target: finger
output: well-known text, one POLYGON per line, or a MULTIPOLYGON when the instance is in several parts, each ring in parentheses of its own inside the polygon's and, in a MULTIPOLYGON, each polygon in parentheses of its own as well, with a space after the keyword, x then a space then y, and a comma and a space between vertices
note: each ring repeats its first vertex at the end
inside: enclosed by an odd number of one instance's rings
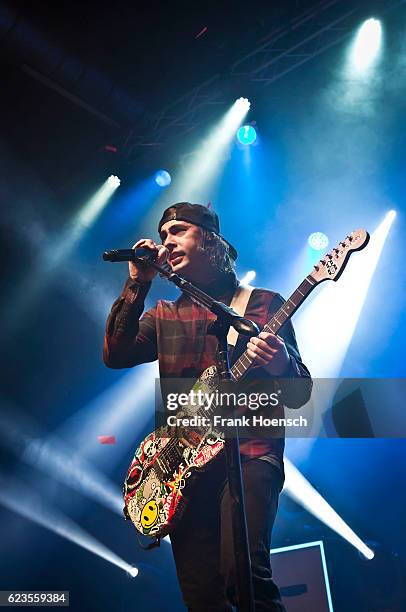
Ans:
POLYGON ((252 353, 266 361, 268 363, 273 357, 273 353, 264 351, 260 348, 258 346, 251 344, 253 343, 248 343, 247 346, 252 352, 252 353))
POLYGON ((284 342, 283 341, 280 337, 274 334, 266 332, 261 332, 258 337, 263 340, 266 341, 269 346, 276 347, 280 346, 280 344, 284 342))
POLYGON ((279 345, 276 347, 271 347, 266 341, 261 339, 257 337, 252 337, 254 338, 251 338, 250 342, 259 348, 263 351, 272 355, 276 353, 277 353, 278 349, 279 349, 279 345))
POLYGON ((161 245, 159 247, 158 245, 157 263, 159 264, 163 264, 168 259, 169 253, 168 249, 165 246, 161 245))
POLYGON ((247 348, 247 352, 250 358, 254 360, 256 364, 260 365, 258 366, 266 365, 270 362, 269 361, 262 358, 255 353, 249 348, 247 348))
POLYGON ((157 247, 156 243, 151 239, 141 239, 137 241, 132 248, 140 248, 145 247, 153 249, 156 249, 157 247))

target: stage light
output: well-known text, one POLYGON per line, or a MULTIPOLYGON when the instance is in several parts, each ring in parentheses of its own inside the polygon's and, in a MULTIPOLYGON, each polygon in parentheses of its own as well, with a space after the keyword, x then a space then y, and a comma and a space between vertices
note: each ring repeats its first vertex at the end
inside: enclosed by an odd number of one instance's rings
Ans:
POLYGON ((254 280, 256 276, 256 272, 252 270, 246 273, 240 281, 240 284, 243 285, 249 285, 250 282, 254 280))
POLYGON ((171 175, 165 170, 161 170, 156 173, 155 178, 155 182, 161 187, 165 187, 170 185, 171 181, 171 175))
POLYGON ((320 251, 326 249, 329 243, 328 237, 324 233, 320 232, 313 232, 309 237, 308 239, 308 243, 311 248, 315 250, 320 251))
POLYGON ((111 175, 88 201, 83 205, 67 227, 56 240, 51 243, 48 248, 44 249, 44 262, 43 260, 44 272, 56 271, 56 268, 68 257, 75 246, 83 236, 93 225, 111 198, 114 193, 120 185, 120 180, 118 177, 111 175))
POLYGON ((244 97, 240 97, 240 98, 236 100, 235 105, 238 109, 241 109, 241 112, 245 113, 249 110, 251 105, 250 101, 246 98, 244 97))
MULTIPOLYGON (((49 235, 44 239, 40 249, 36 267, 28 275, 14 290, 13 294, 9 295, 9 303, 15 304, 12 309, 8 307, 4 309, 3 318, 7 317, 7 331, 11 336, 14 329, 26 320, 28 314, 43 292, 47 290, 51 278, 57 276, 60 266, 64 265, 64 290, 70 284, 66 282, 66 275, 72 274, 72 253, 78 243, 94 224, 108 203, 120 184, 118 177, 109 177, 104 182, 90 198, 71 219, 65 227, 55 232, 53 236, 49 235), (69 271, 66 273, 66 261, 69 256, 69 271)), ((86 284, 86 291, 82 293, 74 282, 76 298, 89 291, 89 283, 83 279, 86 284)), ((79 274, 83 275, 83 263, 79 274)))
POLYGON ((80 492, 87 497, 96 501, 121 517, 123 504, 122 497, 119 487, 111 482, 105 475, 99 472, 54 435, 46 439, 38 439, 26 440, 26 447, 21 459, 25 462, 47 473, 57 480, 80 492))
POLYGON ((157 362, 143 364, 121 376, 117 382, 109 387, 61 424, 55 433, 60 439, 72 441, 70 445, 74 446, 77 456, 96 461, 99 466, 106 461, 106 468, 111 469, 116 462, 120 462, 127 452, 135 450, 134 443, 148 422, 154 402, 155 382, 159 375, 157 362), (106 431, 115 436, 118 443, 108 447, 108 455, 105 447, 99 443, 98 435, 106 431), (133 395, 136 388, 138 393, 133 395))
POLYGON ((320 378, 338 378, 360 316, 373 277, 384 247, 391 226, 396 216, 396 212, 391 210, 387 213, 379 226, 372 234, 368 246, 362 251, 352 255, 341 278, 338 282, 325 282, 318 288, 313 300, 303 306, 295 320, 295 328, 301 350, 306 356, 306 363, 314 376, 320 378), (340 325, 332 324, 332 321, 339 321, 340 325))
POLYGON ((121 183, 121 181, 118 176, 114 175, 110 175, 107 180, 108 184, 115 188, 119 187, 121 183))
POLYGON ((251 145, 256 141, 257 135, 256 131, 254 127, 250 125, 244 125, 238 130, 237 134, 237 138, 239 142, 243 145, 251 145))
POLYGON ((359 551, 360 556, 361 555, 368 560, 373 560, 375 556, 375 552, 370 548, 368 547, 366 551, 363 552, 359 551))
POLYGON ((373 17, 365 21, 361 26, 358 31, 350 53, 350 60, 355 72, 359 74, 367 72, 376 62, 380 54, 382 39, 382 29, 381 22, 373 17))
POLYGON ((14 304, 12 311, 8 308, 7 314, 9 331, 26 319, 27 314, 40 294, 44 291, 52 276, 57 274, 61 265, 65 265, 68 258, 78 243, 93 225, 109 201, 119 185, 119 179, 109 177, 90 199, 83 205, 63 230, 56 233, 54 238, 50 238, 40 251, 37 268, 18 286, 13 295, 9 296, 10 303, 14 304))
POLYGON ((16 482, 13 475, 13 482, 0 478, 0 504, 12 511, 62 537, 102 558, 129 573, 134 573, 135 568, 126 562, 59 510, 46 503, 43 495, 31 490, 26 482, 16 482))
POLYGON ((137 568, 133 566, 133 567, 130 568, 128 572, 130 576, 134 578, 135 577, 137 576, 139 572, 138 568, 137 568))
POLYGON ((351 544, 368 559, 372 559, 374 555, 374 551, 364 543, 341 517, 337 513, 320 494, 291 462, 285 456, 285 477, 284 492, 290 496, 293 500, 299 504, 351 544))
POLYGON ((228 110, 202 141, 196 145, 194 150, 185 155, 180 176, 173 182, 176 186, 172 194, 173 201, 209 201, 212 195, 214 184, 221 175, 224 166, 230 155, 230 147, 237 131, 250 107, 249 101, 245 98, 239 98, 228 110))
POLYGON ((22 415, 17 407, 11 405, 13 418, 0 414, 0 430, 2 440, 15 455, 23 462, 47 474, 66 485, 107 508, 122 517, 123 500, 121 492, 118 486, 110 481, 107 477, 82 458, 72 447, 53 434, 47 437, 39 428, 35 422, 22 415))
POLYGON ((107 180, 83 206, 72 221, 71 226, 67 231, 67 238, 71 236, 71 240, 80 238, 86 228, 87 230, 95 221, 111 197, 114 192, 120 185, 120 180, 118 177, 111 175, 107 180))

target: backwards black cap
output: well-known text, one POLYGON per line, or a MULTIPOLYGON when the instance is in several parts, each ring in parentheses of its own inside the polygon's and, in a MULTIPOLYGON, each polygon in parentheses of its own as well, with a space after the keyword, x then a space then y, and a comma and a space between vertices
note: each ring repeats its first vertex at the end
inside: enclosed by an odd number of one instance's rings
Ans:
POLYGON ((220 227, 218 215, 208 207, 198 204, 192 204, 188 202, 181 202, 168 207, 164 212, 158 226, 158 232, 160 232, 162 226, 169 221, 174 220, 185 221, 204 228, 216 234, 228 245, 230 257, 235 261, 237 258, 237 251, 220 233, 220 227))

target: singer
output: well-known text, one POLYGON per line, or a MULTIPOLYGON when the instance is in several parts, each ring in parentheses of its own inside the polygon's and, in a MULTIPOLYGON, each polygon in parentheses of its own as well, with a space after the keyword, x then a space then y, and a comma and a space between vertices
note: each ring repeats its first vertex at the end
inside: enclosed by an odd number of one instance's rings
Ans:
MULTIPOLYGON (((104 362, 110 368, 126 368, 158 359, 161 378, 195 377, 216 361, 216 338, 206 333, 213 315, 183 295, 173 302, 161 300, 143 315, 144 301, 156 272, 152 267, 129 262, 129 276, 119 297, 114 303, 107 321, 104 343, 104 362)), ((185 512, 171 535, 172 548, 181 590, 188 610, 199 612, 228 612, 236 602, 233 543, 230 516, 230 500, 223 455, 201 473, 185 512)), ((168 262, 173 271, 191 281, 213 297, 229 305, 239 286, 235 271, 236 250, 220 233, 218 216, 210 209, 198 204, 183 202, 169 207, 164 211, 158 226, 161 244, 157 244, 151 239, 138 239, 133 248, 148 248, 155 252, 157 263, 168 262)), ((278 506, 278 498, 284 481, 283 460, 284 440, 279 438, 240 440, 240 448, 256 611, 280 612, 284 610, 279 591, 272 578, 270 555, 271 533, 278 506)), ((232 354, 233 364, 246 348, 263 377, 304 377, 310 380, 309 371, 301 360, 292 325, 289 320, 278 336, 263 332, 249 339, 239 336, 232 354)), ((281 296, 271 291, 254 288, 250 294, 244 316, 254 321, 262 328, 284 302, 281 296)), ((300 399, 303 405, 310 397, 305 392, 300 399)))

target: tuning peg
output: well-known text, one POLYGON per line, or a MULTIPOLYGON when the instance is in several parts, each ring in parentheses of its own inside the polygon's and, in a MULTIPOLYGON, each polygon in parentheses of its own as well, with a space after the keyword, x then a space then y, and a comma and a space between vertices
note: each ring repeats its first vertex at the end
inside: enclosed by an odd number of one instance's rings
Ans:
POLYGON ((315 265, 314 268, 316 271, 319 271, 319 266, 315 265))

